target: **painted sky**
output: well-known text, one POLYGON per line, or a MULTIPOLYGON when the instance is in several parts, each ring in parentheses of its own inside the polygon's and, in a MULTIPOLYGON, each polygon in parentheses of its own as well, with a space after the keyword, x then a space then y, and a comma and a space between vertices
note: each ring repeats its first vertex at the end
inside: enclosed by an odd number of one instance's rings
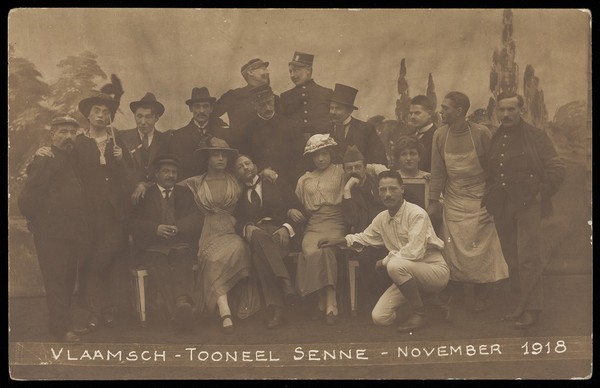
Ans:
MULTIPOLYGON (((207 86, 213 96, 218 97, 229 89, 245 85, 238 69, 250 59, 256 57, 270 62, 271 84, 277 94, 293 87, 286 67, 296 50, 315 54, 313 78, 320 84, 332 88, 336 82, 359 88, 356 103, 359 107, 356 116, 363 119, 379 114, 393 119, 400 59, 406 58, 411 95, 424 94, 429 72, 433 73, 439 100, 450 90, 463 91, 470 97, 472 108, 485 107, 490 94, 488 84, 493 49, 500 46, 503 10, 271 10, 169 9, 16 9, 9 14, 9 43, 14 46, 15 55, 31 60, 49 83, 58 77, 57 63, 65 57, 89 50, 98 55, 100 64, 107 74, 116 73, 124 84, 122 115, 118 115, 115 123, 118 128, 134 127, 134 120, 127 107, 130 101, 138 100, 149 90, 166 106, 166 112, 157 125, 162 130, 183 126, 190 120, 190 114, 184 101, 190 97, 192 86, 207 86)), ((520 67, 519 83, 526 65, 533 64, 545 95, 546 105, 551 118, 559 106, 574 100, 587 100, 589 82, 590 21, 588 12, 576 10, 519 10, 513 10, 514 36, 517 47, 516 60, 520 67)))

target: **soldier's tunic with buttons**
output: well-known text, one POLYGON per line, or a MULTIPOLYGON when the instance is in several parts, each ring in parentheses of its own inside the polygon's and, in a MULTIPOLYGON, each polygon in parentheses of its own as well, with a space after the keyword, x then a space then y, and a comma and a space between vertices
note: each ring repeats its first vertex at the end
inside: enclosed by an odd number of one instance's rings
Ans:
POLYGON ((333 90, 319 85, 312 79, 301 85, 298 85, 291 89, 281 94, 281 112, 302 127, 302 132, 308 135, 312 135, 318 133, 329 133, 331 126, 331 121, 329 115, 330 98, 333 90))

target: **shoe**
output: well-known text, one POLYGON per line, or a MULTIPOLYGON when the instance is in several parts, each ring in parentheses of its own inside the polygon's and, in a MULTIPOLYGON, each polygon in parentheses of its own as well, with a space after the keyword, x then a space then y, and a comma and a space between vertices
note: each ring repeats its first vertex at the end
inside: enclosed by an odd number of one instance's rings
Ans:
POLYGON ((116 321, 114 316, 112 312, 104 312, 103 315, 103 320, 105 325, 110 328, 114 328, 116 325, 116 321))
POLYGON ((338 315, 334 315, 333 312, 329 312, 326 316, 326 324, 331 326, 336 324, 338 321, 338 315))
POLYGON ((92 332, 97 330, 99 326, 99 320, 98 316, 94 315, 92 315, 88 318, 87 329, 87 333, 92 332))
POLYGON ((275 329, 283 325, 283 311, 282 307, 278 306, 273 306, 273 314, 271 318, 269 320, 266 325, 268 329, 275 329))
POLYGON ((507 321, 512 321, 516 320, 520 318, 524 311, 523 311, 522 307, 518 306, 512 313, 505 315, 502 319, 502 320, 507 321))
POLYGON ((537 314, 531 311, 524 311, 523 313, 518 320, 514 323, 515 328, 524 329, 532 326, 536 324, 538 320, 537 314))
POLYGON ((226 326, 222 326, 221 329, 222 333, 225 334, 233 334, 234 330, 233 320, 231 315, 228 314, 221 317, 221 319, 222 325, 227 318, 228 318, 232 321, 232 325, 226 326))
POLYGON ((424 313, 418 312, 413 312, 406 321, 397 327, 397 332, 411 332, 424 327, 427 325, 427 320, 424 313))
POLYGON ((293 306, 299 303, 299 297, 296 291, 289 280, 287 279, 283 279, 282 283, 282 287, 284 295, 284 298, 286 305, 293 306))
POLYGON ((471 312, 478 313, 482 312, 486 310, 490 307, 489 303, 485 303, 487 302, 481 300, 477 300, 473 306, 472 307, 471 312))
POLYGON ((320 310, 317 308, 316 308, 312 311, 311 315, 311 319, 312 321, 316 321, 321 320, 325 318, 325 312, 324 310, 320 310))
POLYGON ((73 331, 69 331, 63 335, 60 340, 62 342, 72 343, 76 343, 81 342, 81 338, 73 331))
POLYGON ((175 308, 174 316, 175 322, 183 327, 188 327, 191 323, 193 312, 192 305, 186 301, 179 301, 176 305, 176 310, 175 308))

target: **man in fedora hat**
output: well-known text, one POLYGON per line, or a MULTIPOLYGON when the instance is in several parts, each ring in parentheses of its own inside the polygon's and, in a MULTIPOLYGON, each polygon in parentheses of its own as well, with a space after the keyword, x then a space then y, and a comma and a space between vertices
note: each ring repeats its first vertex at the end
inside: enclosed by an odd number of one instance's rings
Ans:
MULTIPOLYGON (((247 131, 248 126, 257 120, 253 104, 254 97, 250 90, 260 85, 270 85, 270 80, 268 67, 269 63, 257 58, 253 58, 241 67, 241 74, 247 84, 243 87, 229 90, 221 96, 215 104, 214 113, 215 117, 220 117, 227 113, 229 120, 229 124, 232 131, 232 137, 230 143, 233 148, 239 148, 247 131)), ((278 106, 278 98, 276 95, 275 99, 276 109, 278 106)))
POLYGON ((143 199, 139 203, 134 212, 132 226, 134 247, 139 252, 137 256, 155 282, 165 300, 168 311, 177 326, 182 329, 189 328, 192 316, 192 295, 195 276, 192 267, 196 257, 197 244, 203 222, 203 217, 195 203, 193 194, 187 186, 174 185, 178 180, 178 161, 171 155, 164 154, 155 158, 152 164, 153 182, 148 188, 143 199))
POLYGON ((329 116, 330 98, 333 91, 317 84, 312 77, 314 55, 301 52, 295 52, 292 61, 289 62, 289 72, 291 80, 296 86, 290 90, 286 91, 281 94, 281 110, 283 114, 300 125, 305 136, 305 142, 311 136, 316 133, 328 133, 331 125, 331 121, 329 116))
POLYGON ((130 103, 130 108, 133 113, 136 124, 136 128, 126 130, 121 133, 122 138, 131 154, 134 168, 134 180, 136 183, 136 187, 131 197, 133 204, 136 204, 143 195, 153 178, 150 172, 150 166, 155 157, 168 151, 168 146, 169 134, 156 130, 155 124, 163 114, 165 110, 164 105, 158 101, 153 93, 148 92, 138 101, 134 101, 130 103))
MULTIPOLYGON (((364 156, 354 144, 347 148, 342 160, 345 174, 345 182, 342 200, 342 214, 346 223, 350 228, 351 233, 362 232, 385 207, 378 195, 378 184, 376 176, 367 173, 367 168, 364 156)), ((382 277, 375 272, 375 262, 387 253, 383 247, 368 246, 355 255, 359 260, 360 264, 359 270, 358 295, 363 296, 363 303, 358 304, 370 311, 379 297, 389 285, 391 281, 388 276, 382 277)))
POLYGON ((170 140, 169 152, 179 159, 179 170, 178 177, 181 180, 204 173, 202 169, 195 153, 200 144, 205 144, 207 140, 212 137, 220 138, 230 142, 230 130, 225 123, 212 113, 216 99, 210 95, 209 90, 205 87, 195 87, 192 89, 191 98, 185 101, 193 117, 187 125, 172 132, 170 140))
POLYGON ((88 201, 77 167, 77 162, 73 151, 79 122, 66 114, 53 118, 50 125, 51 149, 54 157, 44 156, 35 158, 27 169, 27 179, 18 199, 19 209, 27 219, 28 227, 32 233, 46 292, 46 300, 48 308, 50 333, 60 341, 79 343, 80 339, 71 326, 70 311, 71 300, 76 281, 78 264, 89 258, 90 243, 92 242, 92 222, 88 201))
POLYGON ((259 172, 269 169, 273 171, 290 187, 295 187, 298 179, 306 170, 305 162, 302 156, 305 142, 302 137, 301 130, 297 124, 275 111, 275 97, 270 86, 264 84, 251 89, 255 114, 258 119, 248 127, 246 137, 240 146, 240 152, 248 154, 258 166, 259 172))
POLYGON ((358 90, 349 86, 340 84, 336 84, 330 100, 330 107, 329 112, 333 127, 330 133, 339 146, 339 150, 341 154, 345 153, 346 149, 349 145, 356 145, 363 155, 368 164, 380 164, 387 165, 387 159, 384 146, 376 132, 375 128, 366 122, 357 119, 351 116, 353 111, 358 109, 354 104, 355 98, 358 90))
POLYGON ((283 261, 289 251, 290 241, 299 231, 300 225, 290 217, 295 214, 301 214, 301 206, 293 191, 283 182, 273 182, 261 179, 257 167, 248 156, 242 154, 237 157, 234 165, 236 176, 242 182, 244 189, 235 209, 236 230, 250 245, 252 252, 252 262, 260 284, 263 298, 268 309, 269 317, 266 324, 269 329, 274 329, 282 325, 284 301, 292 305, 297 297, 292 284, 290 276, 283 261))

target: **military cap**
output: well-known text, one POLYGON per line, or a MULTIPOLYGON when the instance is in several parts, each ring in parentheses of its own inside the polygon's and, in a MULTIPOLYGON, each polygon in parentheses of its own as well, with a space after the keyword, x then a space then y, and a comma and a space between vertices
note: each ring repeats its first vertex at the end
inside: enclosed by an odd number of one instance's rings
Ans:
POLYGON ((355 162, 360 160, 364 161, 366 159, 365 158, 358 148, 354 145, 349 145, 351 146, 348 146, 345 153, 343 157, 343 163, 355 162))
POLYGON ((241 72, 243 76, 247 71, 253 70, 257 68, 264 67, 268 67, 269 63, 270 62, 265 62, 258 58, 254 58, 249 61, 241 67, 241 72))
POLYGON ((51 120, 50 125, 52 127, 60 125, 72 125, 78 127, 79 127, 79 122, 74 118, 66 114, 61 114, 56 116, 51 120))
POLYGON ((300 66, 306 67, 307 66, 312 66, 314 57, 314 55, 306 53, 296 51, 293 58, 291 62, 289 62, 289 65, 300 66))
POLYGON ((274 95, 274 94, 271 87, 267 84, 262 84, 260 85, 255 87, 250 90, 250 92, 254 97, 254 101, 257 102, 261 102, 267 100, 274 95))

